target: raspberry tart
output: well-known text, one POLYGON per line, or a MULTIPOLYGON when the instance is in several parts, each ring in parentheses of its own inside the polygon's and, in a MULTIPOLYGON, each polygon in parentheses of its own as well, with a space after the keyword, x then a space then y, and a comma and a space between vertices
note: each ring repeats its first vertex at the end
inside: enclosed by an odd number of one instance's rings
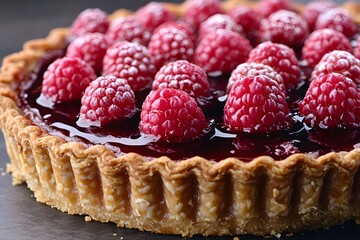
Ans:
POLYGON ((97 9, 84 10, 69 28, 55 29, 44 39, 28 41, 21 52, 10 55, 4 59, 0 75, 0 123, 11 162, 10 166, 15 184, 26 183, 38 200, 69 214, 87 215, 95 220, 153 232, 186 236, 251 234, 262 235, 293 232, 327 227, 360 217, 360 76, 359 43, 360 5, 351 2, 341 5, 327 4, 325 9, 310 5, 305 6, 285 0, 262 0, 259 4, 240 0, 188 0, 181 4, 165 3, 151 3, 135 12, 121 9, 109 14, 97 9), (340 28, 326 15, 341 15, 340 28), (258 14, 262 20, 252 16, 249 12, 258 14), (323 47, 316 52, 316 45, 323 47))

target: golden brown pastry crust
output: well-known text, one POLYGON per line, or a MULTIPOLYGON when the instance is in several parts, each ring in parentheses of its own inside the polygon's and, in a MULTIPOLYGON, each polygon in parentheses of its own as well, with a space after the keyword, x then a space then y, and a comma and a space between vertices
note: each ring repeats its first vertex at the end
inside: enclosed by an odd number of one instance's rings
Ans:
MULTIPOLYGON (((14 184, 25 182, 34 193, 37 200, 50 205, 70 214, 83 214, 102 222, 114 222, 120 226, 156 232, 191 236, 195 234, 212 235, 237 234, 257 234, 262 235, 298 231, 329 226, 360 217, 360 149, 355 149, 350 152, 333 152, 316 158, 303 154, 295 154, 281 161, 276 161, 266 156, 259 157, 248 163, 232 158, 225 159, 216 163, 199 157, 195 157, 179 162, 163 157, 150 161, 135 153, 129 153, 118 157, 109 149, 101 145, 87 147, 77 142, 68 142, 58 137, 50 135, 27 119, 17 106, 18 97, 15 88, 34 69, 36 62, 49 51, 65 48, 69 29, 55 29, 45 39, 28 41, 22 51, 9 56, 4 59, 0 75, 0 125, 5 137, 7 150, 10 157, 14 184)), ((169 9, 181 15, 184 5, 166 4, 169 9)), ((226 10, 244 1, 228 0, 223 5, 226 10)), ((130 13, 126 10, 119 10, 109 18, 130 13)))

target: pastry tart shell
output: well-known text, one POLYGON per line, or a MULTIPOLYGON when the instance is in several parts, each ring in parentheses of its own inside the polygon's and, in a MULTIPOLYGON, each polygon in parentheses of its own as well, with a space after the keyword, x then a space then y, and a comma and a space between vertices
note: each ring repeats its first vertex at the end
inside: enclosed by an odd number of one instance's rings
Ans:
MULTIPOLYGON (((65 48, 69 31, 65 28, 52 30, 46 39, 28 41, 21 52, 10 55, 3 60, 0 76, 0 126, 4 135, 14 184, 26 183, 33 192, 37 200, 68 213, 86 215, 97 221, 115 223, 119 226, 167 234, 180 234, 184 236, 191 236, 196 234, 209 235, 250 234, 263 235, 299 231, 330 226, 360 217, 360 149, 355 149, 349 152, 332 152, 317 158, 304 154, 294 154, 285 159, 276 161, 269 156, 261 156, 249 162, 243 162, 231 157, 217 162, 210 161, 196 156, 182 161, 173 161, 165 156, 150 161, 137 153, 128 153, 117 157, 112 150, 100 145, 87 146, 78 142, 68 142, 59 137, 51 135, 25 117, 18 105, 17 87, 35 67, 37 63, 47 52, 65 48)), ((182 5, 166 4, 168 8, 180 15, 182 11, 182 5)), ((223 3, 224 8, 229 8, 244 1, 229 0, 223 3)), ((131 13, 126 10, 118 10, 110 18, 131 13)), ((360 16, 359 12, 353 15, 360 16)))

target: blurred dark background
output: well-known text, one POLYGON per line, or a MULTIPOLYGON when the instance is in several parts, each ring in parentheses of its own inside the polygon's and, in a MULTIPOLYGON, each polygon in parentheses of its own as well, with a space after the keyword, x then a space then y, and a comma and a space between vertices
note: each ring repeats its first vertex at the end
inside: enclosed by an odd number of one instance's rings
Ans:
MULTIPOLYGON (((118 228, 113 224, 104 224, 96 222, 85 222, 84 216, 70 216, 43 204, 36 202, 31 191, 28 190, 25 184, 13 187, 11 183, 11 175, 5 174, 6 164, 9 160, 5 148, 3 137, 0 132, 0 239, 122 239, 126 240, 135 239, 161 239, 166 240, 185 239, 179 236, 171 236, 147 233, 128 229, 118 228)), ((58 1, 38 0, 0 0, 0 59, 11 53, 20 51, 24 42, 28 40, 45 37, 52 28, 69 26, 78 14, 78 13, 87 8, 98 7, 109 13, 119 8, 128 8, 134 10, 151 1, 143 0, 130 1, 120 0, 62 0, 58 1)), ((304 232, 291 236, 283 235, 280 239, 348 239, 352 240, 360 239, 360 226, 350 222, 343 225, 326 230, 304 232)), ((246 236, 239 236, 240 240, 265 239, 261 237, 246 236)), ((209 238, 195 237, 191 239, 223 239, 230 240, 234 237, 215 237, 209 238)), ((182 2, 174 0, 171 2, 182 2)))

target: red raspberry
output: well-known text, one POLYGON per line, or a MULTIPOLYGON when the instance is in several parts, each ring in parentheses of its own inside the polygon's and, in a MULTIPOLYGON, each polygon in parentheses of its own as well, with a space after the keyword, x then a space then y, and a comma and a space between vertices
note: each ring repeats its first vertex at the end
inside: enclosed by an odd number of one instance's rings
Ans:
POLYGON ((168 21, 173 21, 177 18, 176 17, 172 12, 165 8, 163 4, 156 2, 151 2, 136 11, 135 15, 138 21, 150 31, 152 32, 155 28, 159 26, 159 25, 168 21))
POLYGON ((169 21, 160 25, 154 30, 153 34, 157 31, 162 28, 165 28, 174 27, 182 31, 186 34, 187 34, 194 44, 196 43, 196 41, 197 37, 193 28, 188 24, 184 22, 180 21, 169 21))
POLYGON ((311 75, 311 79, 315 79, 319 76, 334 72, 339 73, 349 78, 355 82, 355 84, 360 84, 360 60, 355 57, 350 53, 345 51, 335 50, 326 54, 325 54, 318 64, 315 67, 311 75))
POLYGON ((240 80, 244 77, 247 76, 251 76, 264 75, 275 81, 280 85, 284 92, 285 93, 286 93, 286 89, 282 79, 281 75, 277 73, 274 69, 267 65, 265 65, 261 63, 243 63, 239 65, 238 65, 236 69, 232 72, 227 85, 227 92, 231 92, 230 91, 232 87, 235 82, 240 80))
POLYGON ((86 89, 84 95, 81 100, 81 106, 79 119, 77 123, 80 127, 97 126, 103 126, 110 123, 110 122, 122 120, 133 116, 136 110, 135 105, 135 95, 131 88, 125 79, 117 78, 114 76, 101 76, 90 83, 90 84, 86 89))
POLYGON ((242 27, 244 33, 247 37, 248 39, 253 40, 255 41, 257 38, 261 19, 254 9, 248 6, 240 6, 235 8, 228 13, 230 17, 234 19, 236 23, 242 27))
POLYGON ((240 81, 235 82, 228 96, 224 109, 224 124, 233 132, 267 133, 290 128, 292 124, 292 120, 289 109, 286 102, 286 96, 280 85, 275 81, 264 75, 260 75, 256 76, 246 76, 240 81))
POLYGON ((246 61, 248 55, 252 48, 249 41, 241 35, 231 31, 222 29, 218 29, 213 34, 209 34, 204 37, 200 42, 195 52, 194 62, 201 67, 208 73, 216 73, 220 72, 225 73, 230 73, 238 65, 246 61))
POLYGON ((182 31, 177 28, 173 27, 164 27, 155 31, 151 38, 148 48, 151 56, 154 59, 157 69, 159 69, 164 65, 172 61, 181 60, 187 60, 192 62, 194 54, 194 44, 188 35, 182 31))
POLYGON ((147 87, 151 82, 156 73, 156 69, 154 64, 146 47, 141 45, 137 43, 133 43, 124 41, 120 41, 109 47, 104 57, 103 64, 103 75, 112 75, 117 77, 126 79, 128 83, 131 87, 133 91, 138 91, 143 89, 147 87))
POLYGON ((119 17, 112 22, 111 23, 107 32, 106 35, 111 43, 115 43, 117 41, 123 41, 123 40, 131 42, 135 42, 140 44, 146 46, 149 42, 151 35, 150 31, 148 30, 142 25, 138 21, 134 16, 122 16, 124 17, 119 17))
POLYGON ((309 34, 309 30, 306 21, 294 12, 286 10, 281 10, 272 14, 266 19, 262 20, 260 24, 260 35, 261 41, 270 41, 287 45, 293 47, 302 45, 305 40, 309 34))
POLYGON ((48 99, 53 103, 59 103, 75 99, 80 99, 85 89, 89 84, 92 81, 97 77, 92 67, 85 62, 79 58, 74 57, 63 57, 65 58, 60 58, 51 63, 45 72, 43 76, 42 89, 42 95, 48 99))
POLYGON ((202 111, 198 106, 195 100, 187 93, 181 90, 165 88, 151 91, 143 103, 139 127, 142 133, 152 135, 159 137, 158 141, 177 142, 183 142, 194 139, 203 134, 204 130, 207 126, 207 122, 202 111))
POLYGON ((81 12, 76 18, 72 24, 70 30, 70 35, 74 37, 77 37, 83 35, 87 33, 93 33, 95 32, 104 33, 107 31, 109 24, 108 16, 107 13, 97 8, 93 8, 95 9, 87 9, 81 12))
POLYGON ((187 23, 195 29, 198 29, 200 23, 204 21, 211 16, 218 13, 222 13, 221 5, 219 0, 188 0, 185 2, 185 6, 184 13, 182 19, 183 21, 187 23))
POLYGON ((280 10, 291 10, 291 5, 289 0, 261 0, 257 6, 256 9, 257 14, 263 18, 267 18, 269 16, 273 13, 280 10))
POLYGON ((248 62, 256 62, 268 65, 281 75, 286 88, 288 90, 298 87, 301 82, 300 73, 301 73, 298 61, 295 54, 294 50, 285 45, 276 43, 269 42, 265 42, 260 44, 256 47, 250 52, 248 62))
POLYGON ((90 33, 79 37, 70 43, 67 49, 66 56, 71 57, 76 57, 80 58, 86 62, 98 73, 102 71, 102 66, 103 58, 109 45, 107 39, 104 34, 98 33, 90 33))
POLYGON ((161 68, 157 73, 153 82, 152 89, 155 90, 165 88, 170 88, 179 89, 184 91, 188 93, 191 97, 196 98, 204 96, 208 93, 209 89, 209 84, 208 79, 205 73, 202 68, 185 60, 180 60, 173 62, 171 62, 161 68))
POLYGON ((200 24, 199 29, 199 41, 209 33, 213 33, 214 32, 218 29, 224 29, 232 31, 241 34, 243 34, 242 27, 235 22, 230 16, 222 14, 215 14, 200 24))
POLYGON ((303 100, 299 104, 299 114, 304 116, 304 122, 308 125, 315 128, 351 128, 360 126, 360 101, 360 92, 357 88, 356 84, 350 79, 338 73, 330 73, 318 77, 313 81, 311 82, 308 90, 303 100))
POLYGON ((310 29, 311 30, 313 30, 315 28, 315 24, 317 19, 319 15, 327 11, 336 7, 336 4, 333 2, 325 0, 320 0, 322 1, 312 1, 307 4, 306 5, 302 13, 302 15, 306 22, 307 22, 310 29))
POLYGON ((360 58, 360 35, 357 40, 357 43, 354 49, 354 56, 358 58, 359 60, 360 58))
POLYGON ((305 42, 302 51, 302 56, 304 60, 306 60, 309 66, 314 67, 321 59, 325 54, 334 50, 342 50, 352 52, 352 48, 349 39, 340 32, 336 31, 332 29, 322 29, 318 30, 315 30, 309 37, 305 42))
POLYGON ((347 37, 351 37, 355 35, 358 31, 358 27, 352 19, 348 12, 339 8, 333 8, 319 15, 315 25, 315 29, 320 29, 329 28, 333 29, 342 33, 347 37))

